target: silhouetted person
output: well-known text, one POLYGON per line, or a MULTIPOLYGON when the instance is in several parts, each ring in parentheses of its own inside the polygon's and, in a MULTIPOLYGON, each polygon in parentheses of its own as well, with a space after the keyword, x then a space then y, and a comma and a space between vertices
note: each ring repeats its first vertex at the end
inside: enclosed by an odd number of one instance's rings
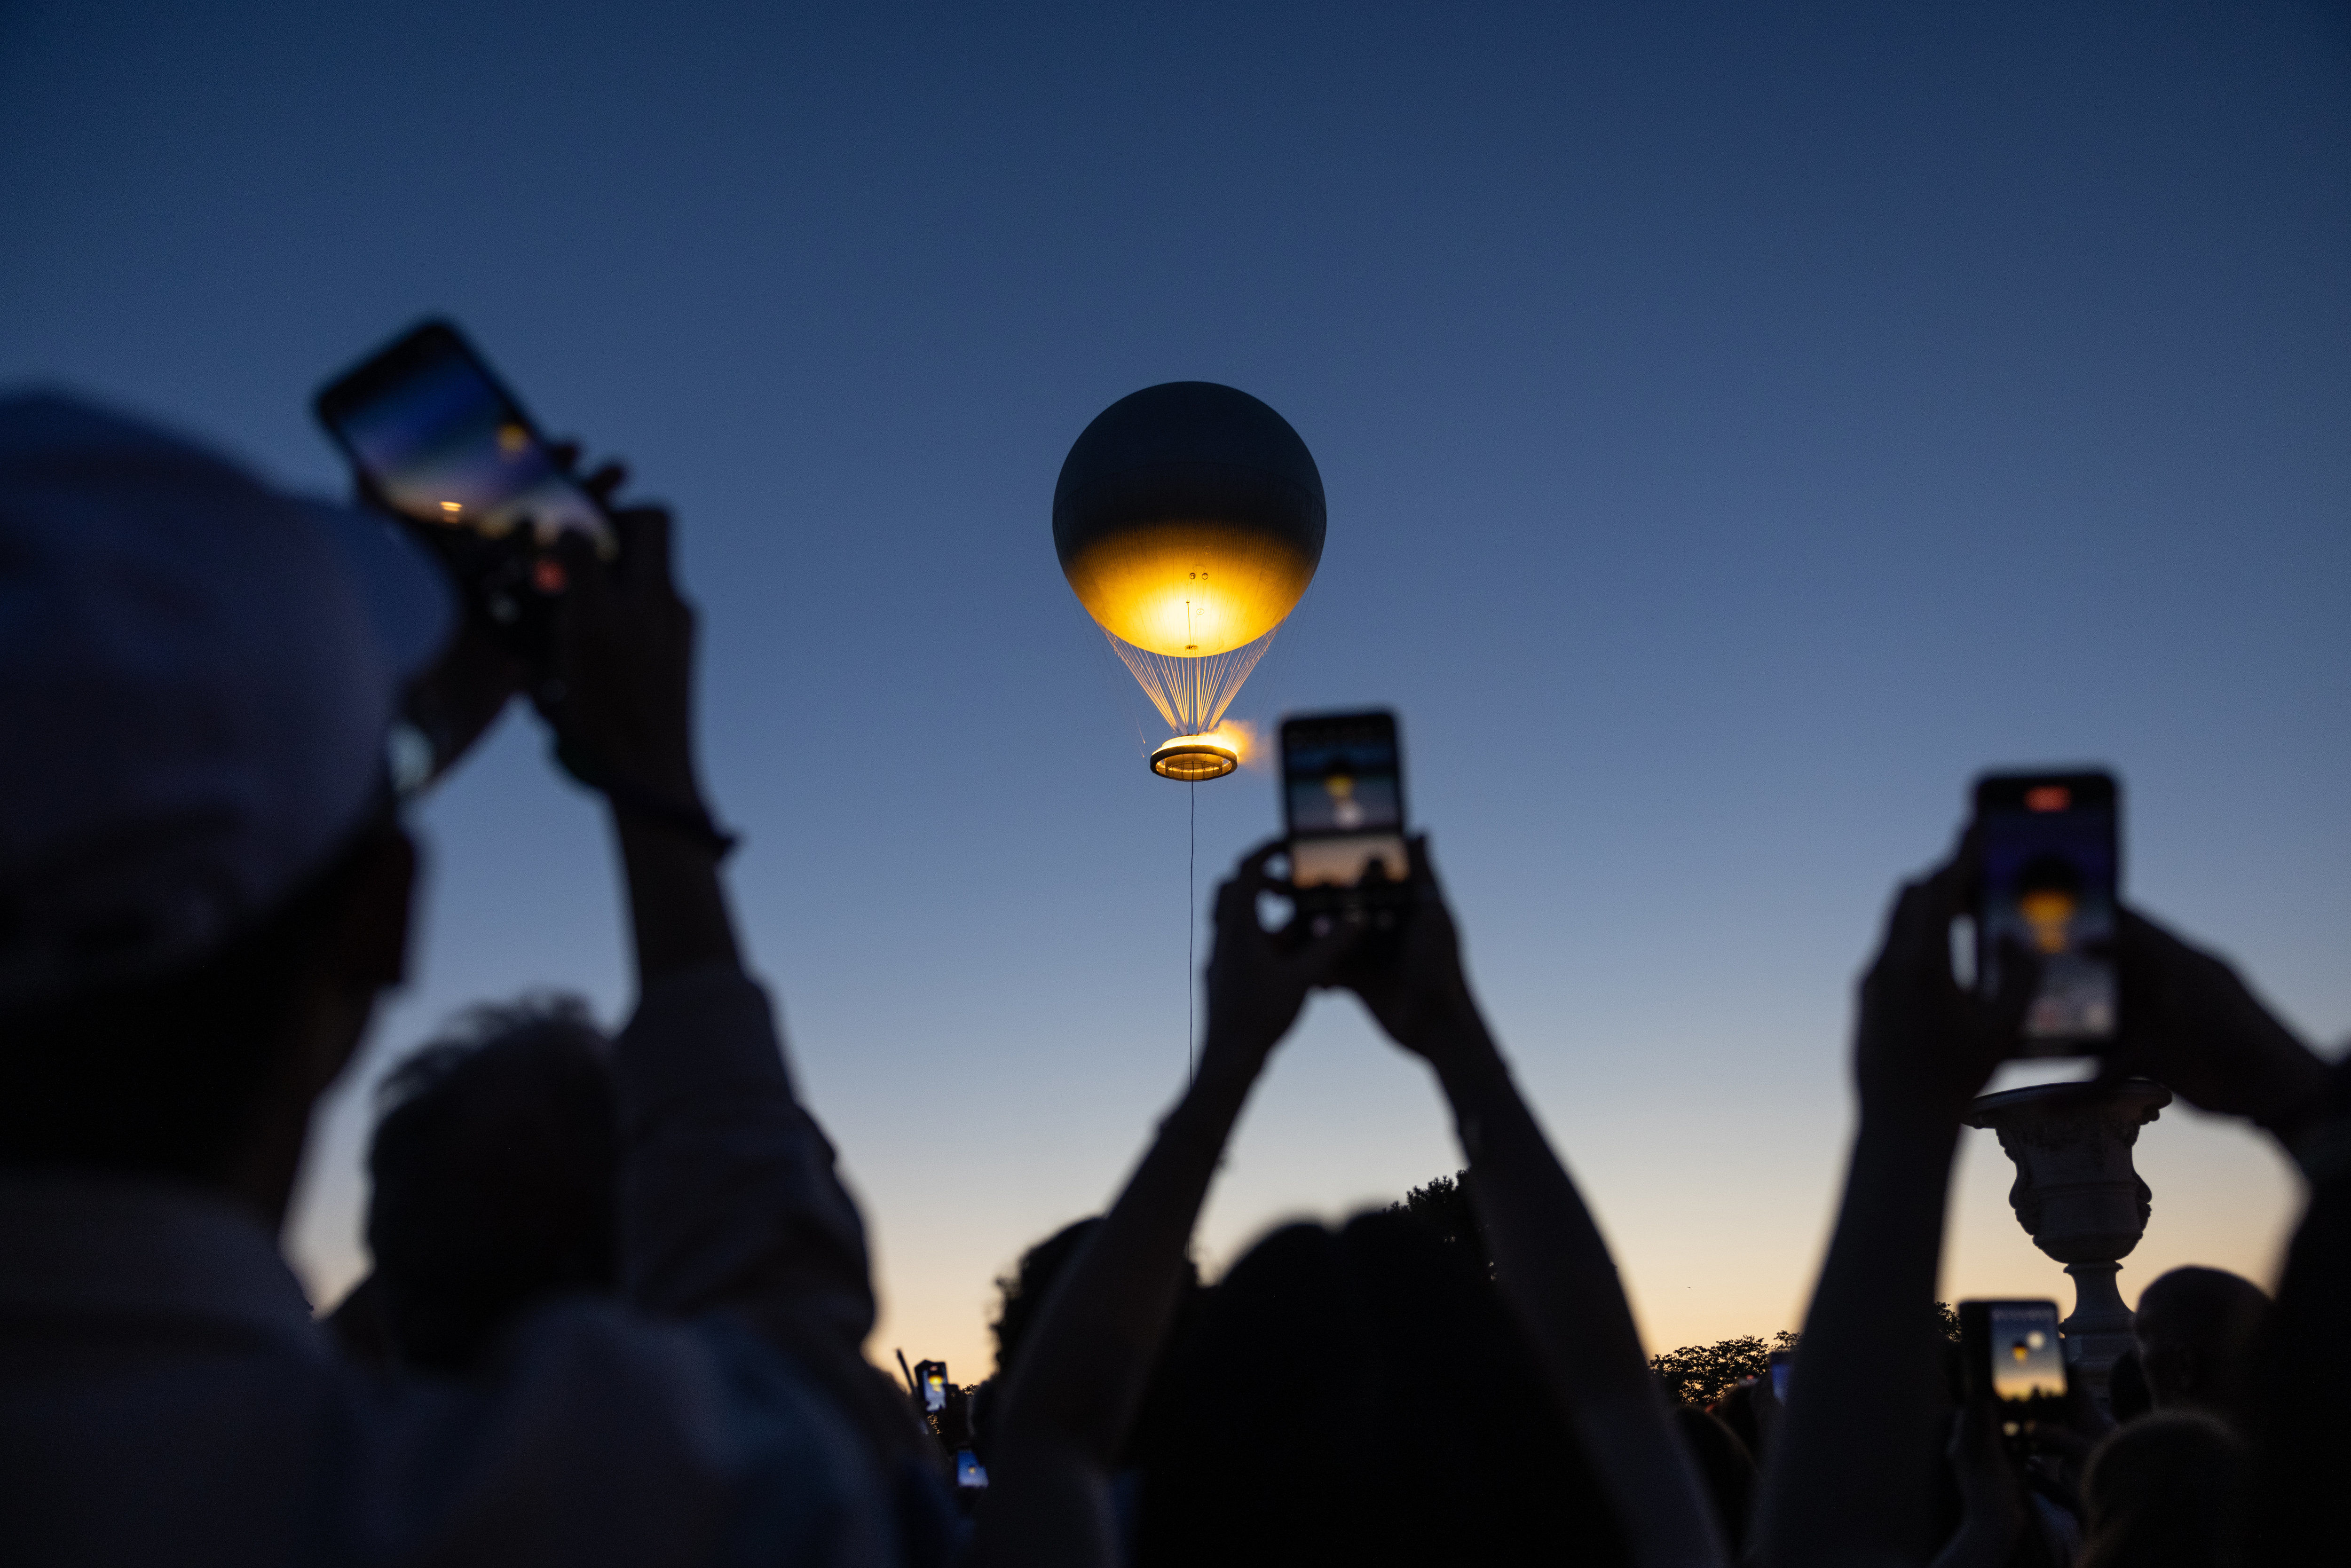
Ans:
MULTIPOLYGON (((412 1367, 462 1374, 476 1366, 500 1336, 532 1307, 569 1292, 610 1294, 619 1288, 617 1228, 619 1129, 611 1043, 578 998, 556 997, 472 1009, 451 1031, 410 1054, 381 1083, 379 1120, 369 1150, 368 1239, 374 1264, 366 1292, 352 1307, 379 1322, 398 1360, 412 1367)), ((339 1334, 347 1329, 340 1308, 334 1317, 339 1334)))
MULTIPOLYGON (((978 1436, 979 1458, 987 1458, 990 1424, 1004 1407, 1004 1389, 1011 1386, 1011 1374, 1032 1328, 1053 1294, 1053 1287, 1103 1221, 1100 1215, 1065 1226, 1020 1255, 1020 1263, 1009 1277, 996 1282, 1002 1300, 989 1331, 997 1341, 997 1372, 971 1393, 971 1422, 978 1436)), ((1134 1441, 1164 1420, 1168 1352, 1163 1352, 1144 1390, 1130 1441, 1134 1441)), ((1176 1332, 1168 1335, 1173 1344, 1202 1300, 1198 1267, 1186 1257, 1182 1296, 1176 1306, 1176 1332)), ((1119 1501, 1123 1516, 1133 1517, 1136 1479, 1123 1476, 1119 1501)))
POLYGON ((2113 1420, 2118 1424, 2126 1423, 2148 1413, 2153 1407, 2153 1402, 2139 1359, 2138 1350, 2135 1346, 2123 1352, 2110 1368, 2108 1378, 2108 1408, 2113 1420))
POLYGON ((1751 1450, 1727 1421, 1703 1407, 1681 1403, 1673 1411, 1682 1437, 1695 1460, 1715 1510, 1718 1526, 1730 1560, 1736 1562, 1743 1552, 1753 1510, 1759 1473, 1751 1450))
POLYGON ((2201 1411, 2160 1409, 2112 1433, 2093 1455, 2085 1476, 2085 1536, 2075 1568, 2231 1568, 2249 1561, 2243 1550, 2243 1517, 2250 1467, 2245 1444, 2225 1423, 2201 1411))
POLYGON ((1102 1223, 1099 1216, 1075 1221, 1028 1249, 1021 1256, 1012 1275, 998 1280, 999 1311, 989 1329, 996 1343, 996 1377, 1002 1378, 1010 1373, 1028 1332, 1040 1314, 1055 1281, 1102 1223))
POLYGON ((2226 1270, 2190 1266, 2174 1269, 2147 1285, 2140 1297, 2133 1321, 2138 1360, 2153 1406, 2158 1410, 2193 1409, 2241 1427, 2248 1419, 2260 1338, 2271 1305, 2268 1296, 2251 1281, 2226 1270))
POLYGON ((1265 872, 1280 843, 1261 845, 1218 890, 1199 1069, 1100 1227, 1067 1267, 1024 1344, 998 1430, 991 1494, 972 1546, 976 1568, 1040 1563, 1111 1566, 1124 1555, 1115 1490, 1131 1435, 1144 1493, 1133 1546, 1142 1563, 1396 1563, 1588 1560, 1706 1565, 1722 1561, 1712 1508, 1646 1360, 1605 1248, 1575 1188, 1520 1096, 1462 973, 1458 937, 1422 841, 1412 844, 1411 913, 1390 940, 1343 921, 1325 933, 1263 928, 1258 901, 1283 890, 1265 872), (1493 1268, 1405 1214, 1362 1217, 1336 1234, 1313 1225, 1277 1230, 1233 1267, 1176 1343, 1168 1417, 1135 1429, 1151 1370, 1175 1325, 1196 1216, 1247 1095, 1315 987, 1354 990, 1389 1037, 1434 1068, 1469 1159, 1470 1192, 1493 1268))
MULTIPOLYGON (((1959 985, 1952 972, 1950 932, 1976 875, 1972 842, 1964 840, 1949 862, 1900 890, 1876 957, 1861 983, 1853 1055, 1862 1112, 1835 1229, 1802 1334, 1793 1377, 1802 1391, 1772 1437, 1752 1556, 1759 1568, 1924 1562, 1936 1555, 1934 1452, 1949 1439, 1949 1421, 1938 1412, 1937 1340, 1927 1335, 1959 1121, 1993 1071, 2012 1053, 2038 977, 2030 953, 2002 966, 2004 994, 1990 998, 1959 985)), ((2124 908, 2116 942, 2124 1031, 2102 1062, 2105 1075, 2152 1077, 2199 1109, 2247 1118, 2294 1152, 2328 1105, 2326 1066, 2258 1002, 2231 969, 2124 908)), ((2156 1419, 2151 1416, 2122 1430, 2129 1437, 2156 1419)))
POLYGON ((2344 1477, 2351 1474, 2351 1428, 2331 1390, 2314 1393, 2310 1385, 2311 1347, 2342 1343, 2351 1317, 2351 1046, 2345 1046, 2317 1091, 2304 1101, 2286 1144, 2311 1188, 2307 1207, 2288 1249, 2261 1352, 2251 1432, 2254 1456, 2253 1493, 2249 1522, 2253 1562, 2322 1562, 2340 1556, 2345 1530, 2340 1499, 2344 1477))
POLYGON ((1768 1393, 1768 1377, 1742 1381, 1725 1390, 1708 1410, 1731 1432, 1760 1465, 1765 1448, 1761 1414, 1768 1393))
POLYGON ((1612 1504, 1567 1427, 1533 1384, 1534 1351, 1475 1260, 1397 1213, 1361 1215, 1335 1232, 1315 1224, 1284 1227, 1257 1243, 1210 1291, 1173 1352, 1164 1418, 1142 1437, 1140 1506, 1134 1545, 1136 1568, 1217 1562, 1242 1564, 1553 1562, 1570 1542, 1573 1560, 1598 1563, 1625 1560, 1612 1504))
POLYGON ((672 587, 665 513, 616 510, 617 560, 568 538, 544 701, 567 747, 602 763, 629 892, 640 1000, 613 1052, 621 1116, 620 1302, 573 1299, 535 1312, 481 1375, 381 1383, 336 1355, 276 1247, 314 1104, 361 1041, 379 994, 402 977, 416 855, 386 783, 385 740, 404 685, 443 643, 450 611, 439 572, 381 519, 285 497, 182 440, 57 397, 0 400, 0 1563, 85 1564, 887 1563, 938 1538, 937 1497, 910 1468, 921 1435, 857 1350, 872 1312, 862 1229, 822 1134, 793 1095, 766 994, 742 970, 692 757, 692 614, 672 587))

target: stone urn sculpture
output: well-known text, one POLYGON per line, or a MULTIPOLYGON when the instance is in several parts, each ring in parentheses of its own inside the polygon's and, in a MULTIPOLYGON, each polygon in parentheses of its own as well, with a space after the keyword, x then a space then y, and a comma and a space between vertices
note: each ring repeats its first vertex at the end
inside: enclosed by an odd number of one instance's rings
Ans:
POLYGON ((2134 1170, 2132 1152, 2140 1126, 2155 1120, 2172 1097, 2168 1089, 2151 1081, 2132 1078, 2100 1094, 2085 1097, 2077 1084, 2038 1085, 1978 1098, 1966 1120, 1970 1126, 1993 1130, 2018 1172, 2009 1197, 2019 1221, 2043 1252, 2064 1264, 2075 1284, 2074 1310, 2061 1324, 2068 1366, 2087 1383, 2103 1408, 2113 1363, 2133 1343, 2133 1315, 2123 1302, 2116 1282, 2121 1261, 2141 1239, 2150 1213, 2152 1193, 2134 1170))

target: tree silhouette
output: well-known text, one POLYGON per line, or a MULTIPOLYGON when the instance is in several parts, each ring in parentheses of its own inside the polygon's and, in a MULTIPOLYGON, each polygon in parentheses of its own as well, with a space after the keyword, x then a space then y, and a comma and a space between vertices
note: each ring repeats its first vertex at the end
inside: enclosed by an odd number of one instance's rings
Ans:
MULTIPOLYGON (((1783 1330, 1776 1332, 1769 1342, 1753 1335, 1740 1336, 1707 1344, 1685 1346, 1650 1357, 1650 1367, 1683 1402, 1704 1406, 1716 1402, 1746 1377, 1767 1378, 1771 1352, 1794 1352, 1801 1337, 1796 1332, 1783 1330)), ((1936 1330, 1954 1343, 1960 1337, 1957 1312, 1949 1303, 1935 1301, 1933 1309, 1936 1330)))
MULTIPOLYGON (((1768 1377, 1770 1355, 1775 1351, 1794 1352, 1801 1335, 1782 1329, 1767 1340, 1750 1334, 1698 1345, 1687 1345, 1652 1356, 1648 1364, 1676 1396, 1685 1402, 1704 1406, 1719 1400, 1743 1379, 1768 1377)), ((1401 1201, 1390 1205, 1385 1212, 1409 1218, 1448 1245, 1463 1248, 1491 1275, 1491 1258, 1469 1196, 1473 1176, 1466 1169, 1409 1189, 1401 1201)), ((1945 1338, 1955 1343, 1960 1338, 1958 1316, 1950 1304, 1937 1301, 1933 1306, 1936 1326, 1945 1338)), ((1012 1281, 998 1281, 1007 1288, 1007 1318, 1012 1317, 1012 1281)))
POLYGON ((1470 1173, 1463 1169, 1451 1177, 1438 1176, 1421 1186, 1410 1188, 1402 1201, 1390 1205, 1386 1212, 1407 1217, 1447 1245, 1464 1248, 1490 1275, 1491 1257, 1469 1197, 1470 1173))
POLYGON ((1799 1337, 1794 1332, 1778 1331, 1770 1342, 1750 1334, 1705 1344, 1685 1346, 1650 1357, 1650 1366, 1676 1397, 1687 1404, 1704 1406, 1715 1402, 1746 1377, 1767 1377, 1771 1351, 1793 1351, 1799 1337))

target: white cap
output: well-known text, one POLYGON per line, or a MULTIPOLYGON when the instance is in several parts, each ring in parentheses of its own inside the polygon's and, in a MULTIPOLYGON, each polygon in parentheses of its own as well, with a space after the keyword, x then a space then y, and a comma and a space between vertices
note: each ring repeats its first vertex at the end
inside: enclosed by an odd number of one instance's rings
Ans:
POLYGON ((443 571, 392 523, 360 510, 280 494, 227 460, 155 428, 57 393, 0 394, 0 1006, 43 1000, 167 970, 202 956, 248 929, 327 863, 375 805, 384 774, 384 746, 405 684, 434 658, 455 623, 454 595, 443 571))

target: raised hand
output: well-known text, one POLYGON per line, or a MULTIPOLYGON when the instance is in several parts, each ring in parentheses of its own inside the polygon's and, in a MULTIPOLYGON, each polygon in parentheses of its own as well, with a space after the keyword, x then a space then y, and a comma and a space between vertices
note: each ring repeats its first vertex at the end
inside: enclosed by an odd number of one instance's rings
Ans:
POLYGON ((1201 1205, 1242 1106, 1270 1051, 1293 1024, 1310 989, 1331 983, 1330 972, 1358 938, 1348 926, 1300 944, 1292 932, 1267 932, 1257 915, 1259 895, 1287 890, 1266 874, 1266 863, 1284 847, 1279 840, 1255 848, 1217 892, 1215 946, 1206 971, 1208 1019, 1199 1073, 1165 1120, 1108 1216, 1064 1272, 1031 1331, 994 1427, 991 1487, 967 1563, 977 1568, 1051 1563, 1107 1567, 1123 1560, 1110 1482, 1146 1375, 1157 1359, 1187 1272, 1187 1249, 1201 1205))
MULTIPOLYGON (((427 779, 439 777, 455 765, 499 716, 512 696, 542 684, 546 672, 534 670, 526 647, 492 616, 480 593, 463 591, 459 624, 441 659, 412 684, 403 702, 404 717, 426 737, 433 749, 427 779)), ((479 540, 460 529, 410 524, 410 532, 434 551, 463 586, 470 565, 476 562, 479 540)), ((628 476, 624 465, 611 462, 579 483, 601 505, 608 505, 628 476)), ((554 444, 550 455, 567 475, 576 467, 580 450, 575 443, 554 444)), ((427 780, 402 780, 410 788, 427 780)))
POLYGON ((1281 841, 1270 841, 1255 848, 1218 889, 1215 905, 1215 943, 1205 974, 1208 1021, 1202 1053, 1202 1070, 1243 1067, 1252 1075, 1294 1022, 1310 990, 1336 983, 1333 969, 1362 939, 1359 928, 1343 925, 1301 944, 1289 939, 1289 933, 1268 932, 1258 916, 1259 895, 1287 891, 1265 873, 1268 861, 1286 848, 1281 841))
MULTIPOLYGON (((567 534, 555 545, 562 591, 555 603, 547 660, 531 695, 555 734, 558 758, 574 778, 603 792, 611 807, 628 876, 634 944, 642 981, 710 963, 740 964, 716 868, 734 841, 716 826, 705 803, 695 763, 693 688, 696 617, 675 587, 672 570, 672 519, 662 507, 640 507, 610 511, 619 548, 608 560, 584 535, 567 534)), ((589 483, 608 494, 620 471, 609 468, 589 483)))
POLYGON ((2023 1490, 2013 1464, 2003 1448, 1989 1399, 1978 1397, 1953 1413, 1945 1455, 1960 1493, 1963 1509, 1960 1528, 1935 1558, 1931 1568, 2000 1568, 2010 1562, 2030 1519, 2023 1490))
POLYGON ((2204 1111, 2246 1117, 2287 1140, 2325 1103, 2327 1067, 2304 1043, 2266 1009, 2227 963, 2182 942, 2156 924, 2125 909, 2118 936, 2122 1037, 2107 1057, 2102 1079, 2143 1076, 2158 1080, 2204 1111))
POLYGON ((1513 1083, 1507 1064, 1479 1014, 1462 968, 1459 938, 1424 835, 1410 842, 1412 904, 1394 935, 1368 933, 1337 965, 1336 977, 1357 993, 1387 1035, 1434 1067, 1449 1103, 1474 1180, 1471 1197, 1494 1258, 1496 1284, 1537 1352, 1541 1385, 1593 1458, 1615 1502, 1634 1562, 1643 1568, 1713 1568, 1722 1558, 1710 1514, 1650 1372, 1611 1257, 1573 1181, 1513 1083))
POLYGON ((2038 985, 2040 967, 2031 953, 2011 944, 2001 950, 2002 994, 1990 999, 1960 985, 1952 971, 1949 948, 1951 922, 1965 910, 1963 894, 1972 874, 1970 846, 1963 844, 1959 852, 1925 878, 1903 885, 1888 920, 1880 949, 1862 984, 1855 1036, 1855 1073, 1865 1113, 1915 1112, 1954 1125, 1999 1064, 2013 1053, 2024 1015, 2038 985))
POLYGON ((1950 934, 1976 868, 1972 843, 1964 840, 1951 861, 1899 890, 1879 950, 1860 988, 1854 1059, 1862 1114, 1834 1235, 1809 1312, 1792 1377, 1803 1393, 1790 1403, 1769 1454, 1752 1558, 1761 1568, 1912 1562, 1934 1516, 1933 1451, 1920 1402, 1940 1375, 1928 1324, 1954 1152, 1968 1103, 2013 1048, 2041 972, 2032 956, 2011 944, 2001 951, 2001 995, 1990 999, 1960 986, 1951 969, 1950 934))
POLYGON ((1395 1042, 1443 1070, 1456 1053, 1482 1044, 1491 1050, 1461 966, 1458 934, 1437 876, 1426 834, 1409 842, 1411 907, 1393 938, 1365 937, 1341 966, 1337 978, 1358 994, 1382 1028, 1395 1042))
POLYGON ((671 571, 671 516, 657 507, 622 508, 610 514, 620 543, 616 559, 607 562, 583 535, 566 535, 556 547, 566 586, 555 613, 547 668, 533 695, 538 709, 555 731, 565 765, 584 781, 611 794, 617 806, 664 809, 679 815, 700 811, 701 796, 693 759, 692 685, 695 635, 695 612, 678 593, 671 571))

